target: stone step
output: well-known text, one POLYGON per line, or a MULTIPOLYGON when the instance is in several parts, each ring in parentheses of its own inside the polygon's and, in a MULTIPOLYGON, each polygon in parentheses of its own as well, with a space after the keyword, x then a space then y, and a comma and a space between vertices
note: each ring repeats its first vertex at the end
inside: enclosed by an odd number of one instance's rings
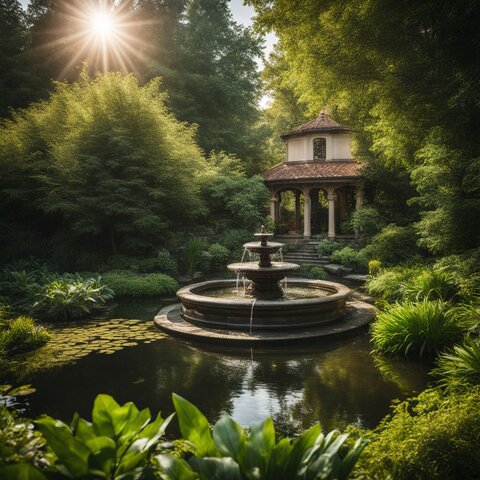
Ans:
POLYGON ((342 276, 353 271, 352 269, 339 264, 335 264, 329 263, 331 264, 325 264, 323 267, 327 272, 336 275, 342 276))
POLYGON ((368 275, 364 274, 348 274, 343 277, 344 279, 349 280, 355 282, 361 283, 365 283, 367 281, 368 275))

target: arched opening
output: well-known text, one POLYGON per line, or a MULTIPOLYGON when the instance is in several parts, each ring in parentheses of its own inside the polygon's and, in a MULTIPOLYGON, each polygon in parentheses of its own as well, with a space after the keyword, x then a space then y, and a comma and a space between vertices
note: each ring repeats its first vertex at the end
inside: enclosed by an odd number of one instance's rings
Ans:
POLYGON ((325 161, 326 159, 326 139, 324 138, 317 138, 313 139, 313 159, 316 161, 325 161))
POLYGON ((303 229, 303 219, 304 201, 302 191, 294 188, 288 188, 277 192, 277 210, 275 232, 277 234, 302 235, 303 229))
POLYGON ((328 231, 328 205, 327 192, 320 188, 314 188, 310 191, 311 205, 311 235, 326 235, 328 231))
POLYGON ((350 235, 355 234, 351 225, 351 217, 355 209, 356 202, 355 187, 353 186, 344 186, 335 190, 336 197, 335 204, 335 228, 337 233, 341 235, 350 235))

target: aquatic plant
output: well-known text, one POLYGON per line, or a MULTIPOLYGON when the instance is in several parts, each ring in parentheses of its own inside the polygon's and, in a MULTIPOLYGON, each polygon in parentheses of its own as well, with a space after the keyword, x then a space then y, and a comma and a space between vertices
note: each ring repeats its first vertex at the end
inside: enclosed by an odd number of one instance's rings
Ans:
POLYGON ((271 417, 259 425, 254 425, 247 431, 229 417, 224 416, 211 428, 206 418, 195 406, 183 398, 174 394, 173 400, 183 438, 193 447, 194 454, 187 460, 168 454, 163 454, 156 457, 160 470, 161 477, 166 480, 203 479, 211 478, 239 480, 248 479, 272 479, 285 480, 317 478, 328 480, 342 480, 348 477, 367 443, 363 438, 358 439, 353 446, 347 447, 346 442, 348 435, 333 431, 324 436, 318 423, 292 441, 288 438, 282 438, 279 442, 275 437, 275 430, 271 417))
POLYGON ((379 314, 371 327, 372 341, 377 351, 384 353, 407 355, 411 354, 419 357, 431 355, 437 353, 445 347, 451 345, 462 337, 462 329, 447 313, 447 305, 440 301, 424 301, 415 303, 411 302, 398 303, 391 306, 385 311, 379 314))
POLYGON ((45 328, 35 325, 34 320, 30 317, 20 316, 12 320, 4 321, 0 327, 0 354, 10 354, 32 350, 46 343, 50 336, 45 328))

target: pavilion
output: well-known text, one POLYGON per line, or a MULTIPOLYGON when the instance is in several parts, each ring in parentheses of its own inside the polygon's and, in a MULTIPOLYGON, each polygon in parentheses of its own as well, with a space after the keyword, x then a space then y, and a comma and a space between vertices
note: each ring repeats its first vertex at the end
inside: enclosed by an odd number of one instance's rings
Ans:
POLYGON ((361 166, 351 155, 351 129, 335 121, 322 111, 318 117, 286 133, 282 137, 286 144, 286 161, 271 168, 262 175, 271 195, 270 214, 277 228, 281 226, 286 213, 281 204, 290 191, 290 202, 294 204, 293 218, 288 225, 283 225, 290 235, 306 239, 326 237, 331 240, 335 239, 340 225, 349 218, 353 210, 362 206, 364 197, 364 179, 360 173, 361 166))

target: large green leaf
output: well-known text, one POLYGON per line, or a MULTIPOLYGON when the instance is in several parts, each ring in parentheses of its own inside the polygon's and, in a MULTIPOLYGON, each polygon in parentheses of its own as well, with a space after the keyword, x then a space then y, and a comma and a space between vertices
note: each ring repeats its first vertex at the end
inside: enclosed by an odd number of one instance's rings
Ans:
POLYGON ((126 425, 121 434, 120 439, 123 442, 137 434, 139 432, 147 425, 151 418, 150 410, 148 408, 143 410, 139 411, 135 408, 135 410, 131 410, 131 415, 126 425), (136 414, 134 414, 136 409, 136 414))
POLYGON ((58 458, 59 463, 65 467, 74 477, 79 477, 88 473, 88 458, 91 452, 89 448, 81 441, 73 436, 67 426, 66 430, 64 424, 49 417, 45 417, 40 419, 36 422, 40 431, 46 439, 49 446, 58 458))
POLYGON ((266 480, 289 480, 294 477, 287 475, 288 462, 292 449, 292 445, 289 438, 284 438, 279 442, 278 442, 272 450, 269 462, 266 480))
POLYGON ((275 443, 275 432, 272 419, 269 417, 262 423, 251 426, 249 436, 244 444, 238 459, 242 469, 249 479, 253 480, 263 478, 266 474, 271 453, 275 443))
POLYGON ((245 431, 241 426, 228 416, 223 416, 215 425, 213 428, 213 439, 217 448, 222 455, 231 457, 236 460, 237 459, 243 445, 247 438, 245 431))
POLYGON ((212 436, 208 422, 204 415, 200 412, 198 408, 179 395, 173 394, 172 396, 174 405, 178 416, 180 430, 184 438, 192 443, 195 449, 196 455, 200 457, 207 456, 218 456, 217 450, 213 441, 212 436))
POLYGON ((0 467, 0 478, 3 480, 47 480, 47 477, 33 466, 29 464, 15 464, 17 465, 12 465, 0 467))
POLYGON ((116 456, 116 443, 112 438, 104 436, 98 436, 85 442, 92 452, 94 459, 90 458, 90 463, 95 462, 97 468, 100 468, 103 472, 108 473, 112 471, 114 467, 116 456))
POLYGON ((199 477, 197 473, 193 471, 186 461, 180 458, 171 455, 165 454, 161 454, 156 457, 156 459, 160 468, 161 474, 162 479, 167 480, 197 480, 199 477))
POLYGON ((92 415, 93 428, 98 435, 103 435, 111 437, 115 437, 115 426, 112 417, 112 412, 120 407, 118 403, 109 395, 101 394, 95 398, 92 415))
POLYGON ((241 480, 241 477, 239 465, 231 458, 227 457, 220 458, 212 457, 205 457, 201 458, 195 457, 191 457, 188 462, 193 469, 194 470, 199 473, 201 480, 241 480))
POLYGON ((308 430, 304 432, 293 442, 290 456, 287 462, 286 474, 286 478, 295 478, 297 472, 300 468, 301 462, 305 455, 313 446, 318 437, 321 435, 321 426, 317 423, 308 430))

